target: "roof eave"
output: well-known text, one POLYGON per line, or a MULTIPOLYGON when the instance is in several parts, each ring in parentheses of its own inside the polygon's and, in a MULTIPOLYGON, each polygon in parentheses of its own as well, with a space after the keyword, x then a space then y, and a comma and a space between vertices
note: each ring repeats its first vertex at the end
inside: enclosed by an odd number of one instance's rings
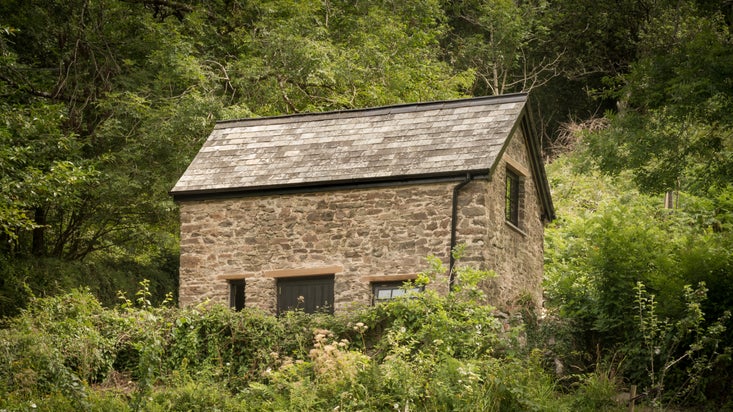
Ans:
POLYGON ((309 182, 303 183, 248 187, 221 188, 179 191, 171 190, 169 193, 176 202, 229 198, 320 192, 339 190, 358 189, 381 187, 450 182, 461 181, 469 174, 475 179, 488 179, 492 170, 488 169, 461 170, 442 173, 413 175, 405 175, 363 179, 348 179, 336 181, 309 182))

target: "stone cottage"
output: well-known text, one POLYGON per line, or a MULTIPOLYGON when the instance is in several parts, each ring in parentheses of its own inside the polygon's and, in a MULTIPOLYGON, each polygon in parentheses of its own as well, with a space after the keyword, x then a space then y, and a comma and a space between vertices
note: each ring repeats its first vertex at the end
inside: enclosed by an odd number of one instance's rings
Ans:
MULTIPOLYGON (((355 304, 368 305, 403 293, 402 284, 427 268, 426 258, 430 253, 453 265, 449 250, 457 244, 465 245, 465 256, 460 263, 493 270, 499 275, 484 286, 496 306, 512 304, 519 296, 541 301, 544 224, 555 217, 540 151, 540 144, 530 124, 525 93, 364 109, 217 122, 214 130, 171 192, 181 211, 180 305, 189 305, 209 299, 236 307, 258 307, 274 313, 297 307, 310 311, 322 309, 341 311, 355 304)), ((446 291, 452 279, 449 270, 431 286, 446 291)))

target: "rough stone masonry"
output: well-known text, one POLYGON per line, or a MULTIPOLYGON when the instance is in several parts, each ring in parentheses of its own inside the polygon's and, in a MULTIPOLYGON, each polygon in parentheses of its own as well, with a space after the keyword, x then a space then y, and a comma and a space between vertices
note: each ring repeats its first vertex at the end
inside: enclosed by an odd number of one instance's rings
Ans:
MULTIPOLYGON (((428 184, 411 184, 332 191, 180 201, 181 235, 180 305, 188 305, 207 300, 227 304, 229 297, 229 279, 245 279, 245 305, 274 312, 276 308, 276 284, 279 277, 308 274, 313 275, 322 270, 334 273, 334 310, 346 310, 353 305, 369 305, 371 301, 371 282, 408 279, 427 269, 426 256, 433 253, 447 264, 449 258, 452 198, 455 182, 437 182, 428 184)), ((517 130, 490 179, 474 180, 460 190, 458 200, 457 240, 467 246, 465 257, 458 263, 496 271, 499 276, 483 285, 493 304, 505 308, 526 297, 540 304, 543 257, 543 229, 542 206, 531 170, 525 137, 517 130), (505 217, 505 173, 507 166, 522 176, 519 228, 507 223, 505 217)), ((447 274, 430 286, 442 292, 447 290, 447 274)))

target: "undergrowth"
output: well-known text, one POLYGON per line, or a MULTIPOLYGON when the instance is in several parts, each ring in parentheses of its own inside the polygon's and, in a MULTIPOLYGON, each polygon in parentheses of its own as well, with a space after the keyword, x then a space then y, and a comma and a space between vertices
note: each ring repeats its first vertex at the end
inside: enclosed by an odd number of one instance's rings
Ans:
POLYGON ((552 376, 545 369, 542 351, 521 345, 522 325, 509 326, 497 320, 492 308, 458 295, 440 296, 429 291, 337 316, 303 314, 296 311, 277 317, 252 309, 236 312, 222 306, 205 304, 194 307, 176 308, 167 303, 152 305, 146 282, 133 300, 123 299, 117 307, 105 309, 88 290, 76 290, 64 295, 33 299, 20 315, 8 321, 5 329, 0 330, 0 410, 176 411, 195 410, 258 411, 349 411, 419 410, 440 411, 572 410, 575 404, 572 396, 558 392, 552 376))

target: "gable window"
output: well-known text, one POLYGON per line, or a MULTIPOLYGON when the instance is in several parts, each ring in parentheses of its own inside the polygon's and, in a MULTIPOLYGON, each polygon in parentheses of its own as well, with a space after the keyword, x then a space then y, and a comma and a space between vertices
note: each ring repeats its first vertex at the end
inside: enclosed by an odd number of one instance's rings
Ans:
POLYGON ((245 279, 234 279, 229 281, 230 295, 229 306, 234 309, 238 311, 242 310, 245 305, 245 279))
POLYGON ((306 313, 311 313, 322 312, 333 313, 334 291, 334 275, 325 275, 323 276, 315 276, 288 278, 280 278, 277 282, 277 310, 279 314, 289 310, 302 310, 306 313))
POLYGON ((505 200, 505 213, 506 221, 518 228, 520 227, 520 191, 521 179, 519 175, 511 169, 507 168, 506 173, 505 200))
POLYGON ((409 293, 414 293, 424 291, 423 287, 413 285, 406 287, 404 281, 398 281, 396 282, 388 282, 374 283, 372 284, 373 294, 373 303, 385 302, 391 300, 409 293))

